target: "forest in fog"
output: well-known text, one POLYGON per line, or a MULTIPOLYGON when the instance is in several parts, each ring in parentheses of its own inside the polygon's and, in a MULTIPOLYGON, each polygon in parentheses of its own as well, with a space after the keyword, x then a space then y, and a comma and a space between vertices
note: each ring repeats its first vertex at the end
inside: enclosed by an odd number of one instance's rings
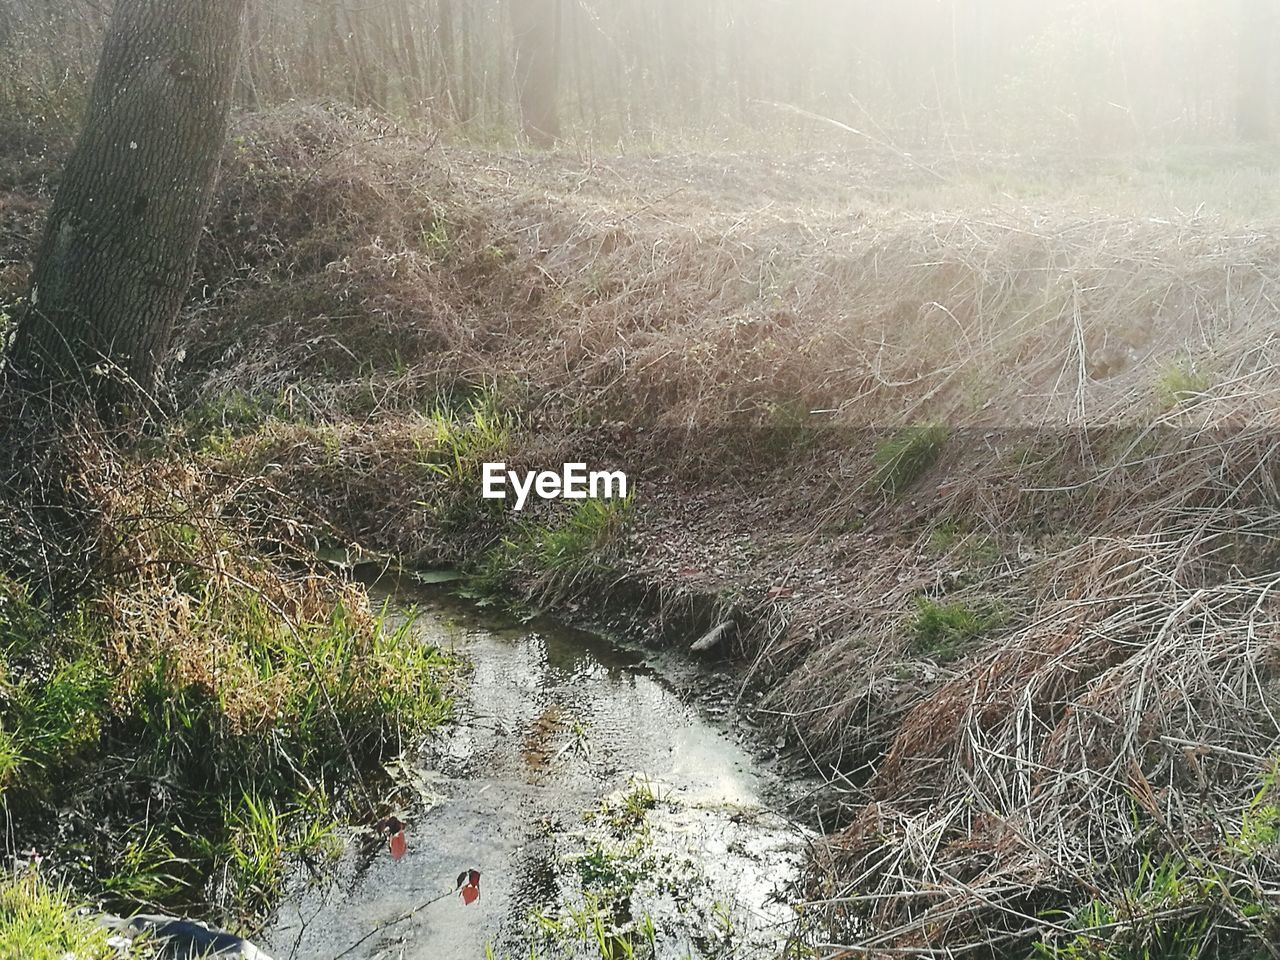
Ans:
MULTIPOLYGON (((943 145, 956 150, 1079 146, 1086 149, 1198 142, 1231 135, 1254 141, 1269 136, 1277 81, 1275 9, 1267 0, 900 0, 383 0, 255 0, 249 5, 246 55, 237 95, 243 106, 265 106, 299 98, 329 97, 435 123, 459 123, 481 136, 500 136, 520 122, 517 49, 536 77, 531 97, 555 97, 558 129, 604 140, 625 137, 660 139, 694 131, 724 137, 740 129, 775 128, 790 107, 808 110, 901 145, 943 145)), ((3 0, 0 4, 0 108, 64 118, 74 113, 92 73, 110 0, 3 0)))

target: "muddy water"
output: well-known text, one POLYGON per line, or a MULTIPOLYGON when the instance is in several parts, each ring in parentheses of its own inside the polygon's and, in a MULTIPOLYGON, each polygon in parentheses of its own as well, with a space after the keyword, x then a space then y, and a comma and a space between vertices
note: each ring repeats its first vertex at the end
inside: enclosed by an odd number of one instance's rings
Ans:
POLYGON ((788 886, 797 874, 804 852, 804 831, 770 809, 784 788, 742 745, 674 692, 673 678, 689 681, 689 666, 658 662, 595 635, 539 622, 521 625, 490 616, 435 591, 395 597, 418 604, 415 626, 424 643, 455 650, 473 666, 456 703, 459 721, 403 766, 400 795, 409 849, 398 862, 384 844, 350 842, 333 878, 305 885, 282 907, 268 944, 274 957, 483 960, 489 947, 496 957, 528 957, 537 913, 562 921, 558 930, 536 941, 540 959, 601 955, 573 946, 571 911, 582 909, 584 885, 601 872, 623 874, 634 891, 617 923, 649 917, 655 925, 658 957, 772 957, 786 931, 788 886), (468 906, 453 891, 460 871, 479 869, 481 896, 468 906), (629 817, 627 797, 644 809, 629 817))

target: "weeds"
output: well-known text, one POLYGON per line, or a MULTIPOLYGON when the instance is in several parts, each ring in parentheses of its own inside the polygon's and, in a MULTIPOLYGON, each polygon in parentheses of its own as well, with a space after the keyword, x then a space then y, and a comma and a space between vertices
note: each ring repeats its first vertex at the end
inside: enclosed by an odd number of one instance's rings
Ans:
POLYGON ((51 885, 33 871, 20 875, 8 874, 0 877, 0 960, 121 960, 140 955, 131 951, 123 958, 118 950, 108 943, 109 932, 97 926, 90 917, 80 912, 65 890, 51 885))
POLYGON ((281 408, 277 401, 252 394, 244 390, 233 388, 216 395, 203 397, 184 411, 171 429, 190 443, 215 454, 226 448, 234 438, 252 433, 260 427, 281 408))
POLYGON ((773 955, 766 942, 774 942, 764 928, 754 929, 739 905, 713 898, 706 865, 656 830, 650 818, 659 807, 678 816, 680 802, 661 798, 655 785, 644 776, 635 776, 625 790, 606 800, 597 811, 588 814, 578 850, 565 858, 573 880, 568 894, 554 907, 531 913, 532 956, 576 960, 657 960, 664 957, 739 957, 773 955))
POLYGON ((530 918, 535 953, 540 956, 581 958, 585 960, 657 960, 659 938, 666 940, 679 932, 674 929, 662 931, 652 915, 641 908, 641 903, 666 895, 692 900, 697 881, 694 866, 653 848, 646 818, 657 802, 648 783, 636 780, 627 794, 618 801, 621 812, 608 803, 594 817, 610 826, 610 835, 587 843, 584 850, 568 858, 577 880, 578 896, 555 911, 535 911, 530 918))
POLYGON ((449 705, 441 685, 450 665, 439 652, 418 642, 410 617, 393 622, 369 609, 361 589, 314 576, 291 577, 264 563, 237 565, 224 553, 220 571, 206 571, 203 556, 222 549, 221 536, 181 517, 149 524, 130 545, 174 559, 146 577, 124 582, 58 616, 48 614, 14 583, 0 579, 0 786, 8 813, 32 841, 52 852, 65 875, 104 892, 111 903, 207 909, 206 897, 230 918, 265 910, 279 893, 289 858, 332 851, 335 825, 330 803, 340 798, 361 817, 374 814, 365 780, 378 775, 381 759, 445 719, 449 705), (151 826, 121 827, 115 811, 145 801, 151 826), (54 824, 48 823, 48 804, 54 796, 79 798, 54 824))
POLYGON ((1239 834, 1230 840, 1231 846, 1240 853, 1250 855, 1275 850, 1280 842, 1280 803, 1277 796, 1277 781, 1280 777, 1280 763, 1273 763, 1263 779, 1262 785, 1243 812, 1239 834))
POLYGON ((449 226, 447 222, 441 219, 434 222, 428 227, 424 227, 421 233, 421 246, 436 261, 443 264, 452 259, 456 252, 456 246, 450 235, 449 226))
MULTIPOLYGON (((1276 740, 1268 667, 1275 659, 1274 563, 1237 562, 1240 532, 1275 539, 1274 309, 1280 293, 1271 226, 1238 230, 1212 216, 1153 216, 1147 208, 1105 215, 1060 204, 963 215, 953 185, 893 200, 912 209, 809 217, 805 171, 771 164, 762 175, 797 216, 746 214, 728 224, 687 197, 706 187, 725 192, 722 166, 679 157, 681 200, 668 204, 663 185, 620 226, 568 167, 478 178, 473 191, 431 190, 419 143, 365 136, 358 116, 300 106, 245 122, 248 144, 228 162, 200 266, 213 294, 186 326, 188 389, 211 396, 277 396, 305 390, 321 427, 268 422, 261 436, 226 441, 250 480, 280 495, 255 501, 253 519, 272 534, 311 517, 287 497, 332 520, 346 537, 406 555, 454 562, 505 536, 478 564, 476 582, 491 589, 579 586, 612 573, 622 539, 599 517, 552 537, 562 523, 467 525, 480 511, 463 501, 472 464, 486 447, 529 442, 532 432, 626 416, 629 456, 669 453, 683 465, 717 461, 743 440, 736 416, 785 440, 804 431, 809 410, 828 410, 841 426, 918 421, 878 445, 871 479, 835 513, 872 519, 838 551, 798 523, 779 552, 794 571, 823 571, 770 627, 759 670, 818 756, 876 770, 873 802, 855 810, 816 868, 814 914, 898 954, 936 945, 937 937, 1030 950, 1026 919, 1051 905, 1087 903, 1077 922, 1129 924, 1172 902, 1159 882, 1111 870, 1149 842, 1123 815, 1146 776, 1170 839, 1218 859, 1269 884, 1228 888, 1249 912, 1275 876, 1273 804, 1242 771, 1241 757, 1268 756, 1276 740), (942 522, 981 513, 1007 546, 1020 531, 1052 532, 1006 571, 1029 615, 988 657, 966 658, 993 624, 983 607, 922 599, 905 623, 910 647, 955 664, 938 682, 895 677, 898 644, 869 652, 864 637, 903 629, 903 606, 931 573, 858 497, 909 494, 967 427, 981 437, 994 425, 1032 430, 1018 459, 974 442, 940 516, 908 518, 942 522), (1206 427, 1175 447, 1160 435, 1127 453, 1124 484, 1105 484, 1089 431, 1141 421, 1153 395, 1169 408, 1206 394, 1206 427), (532 385, 520 401, 530 420, 503 437, 455 404, 398 420, 421 396, 477 373, 532 385), (1201 371, 1205 343, 1214 342, 1213 370, 1231 371, 1230 396, 1201 371), (549 203, 525 203, 529 177, 543 178, 549 203), (1104 379, 1091 377, 1087 357, 1115 354, 1104 379), (423 211, 424 195, 451 197, 447 209, 423 211)), ((128 772, 141 753, 149 778, 119 779, 138 808, 171 766, 182 789, 160 811, 182 829, 227 824, 246 790, 285 819, 303 787, 282 759, 296 757, 350 783, 348 751, 388 749, 401 738, 362 692, 334 723, 325 691, 342 691, 344 645, 325 638, 323 604, 262 588, 320 636, 296 638, 269 604, 256 615, 275 626, 264 657, 249 653, 259 642, 211 642, 222 608, 205 606, 202 586, 230 550, 223 544, 194 556, 187 522, 116 570, 177 554, 199 562, 147 584, 147 602, 113 591, 99 611, 101 648, 65 642, 47 654, 6 654, 0 734, 0 784, 8 800, 112 747, 128 772), (112 624, 185 624, 194 616, 199 642, 144 644, 124 682, 112 624), (193 806, 186 792, 198 750, 225 758, 218 809, 193 806), (246 758, 261 759, 280 789, 226 775, 246 758), (108 705, 81 716, 66 707, 70 690, 96 705, 98 676, 109 678, 108 705), (140 747, 140 733, 174 735, 169 752, 140 747), (306 679, 314 649, 324 685, 306 679)), ((135 872, 162 881, 183 838, 140 836, 135 872)), ((1194 941, 1202 896, 1181 872, 1178 902, 1194 941)), ((795 493, 765 487, 757 516, 782 519, 795 493)), ((940 531, 936 550, 965 556, 967 542, 940 531)), ((1145 933, 1115 948, 1124 957, 1152 950, 1145 933)), ((455 149, 456 165, 505 163, 455 149)), ((901 503, 902 514, 932 512, 934 504, 901 503)), ((211 420, 235 427, 234 409, 211 420)))
POLYGON ((627 525, 632 511, 633 500, 629 496, 621 499, 588 499, 577 505, 562 524, 539 531, 535 537, 536 547, 535 559, 539 568, 554 578, 570 581, 586 576, 603 574, 608 568, 607 549, 616 543, 627 525))
POLYGON ((23 308, 23 298, 16 298, 11 300, 4 296, 8 291, 0 290, 0 343, 6 343, 14 322, 14 319, 23 308))
POLYGON ((661 799, 658 790, 647 777, 637 776, 632 778, 628 790, 618 798, 606 800, 601 806, 600 815, 609 825, 614 835, 620 837, 625 836, 643 826, 650 812, 657 807, 661 799))
POLYGON ((155 904, 171 899, 183 892, 182 862, 170 844, 170 836, 144 826, 133 835, 128 834, 115 838, 117 843, 116 856, 109 873, 99 878, 102 889, 113 902, 124 903, 155 904))
POLYGON ((224 873, 230 902, 244 905, 248 910, 261 911, 269 909, 283 892, 286 858, 299 855, 333 857, 340 851, 341 844, 337 836, 337 825, 324 794, 318 792, 311 803, 306 795, 300 797, 296 805, 282 811, 277 808, 275 800, 245 793, 237 805, 227 807, 223 819, 230 829, 230 835, 218 854, 220 860, 225 863, 224 873))
POLYGON ((415 439, 421 464, 429 473, 455 488, 479 486, 482 465, 500 458, 509 441, 513 418, 501 412, 495 394, 491 391, 486 391, 468 401, 462 410, 438 403, 429 413, 423 428, 415 439))
POLYGON ((1068 928, 1081 931, 1056 943, 1041 941, 1036 945, 1035 956, 1047 960, 1199 960, 1206 957, 1229 957, 1233 960, 1261 960, 1270 954, 1256 939, 1251 944, 1249 935, 1268 937, 1280 928, 1280 914, 1263 892, 1203 864, 1195 867, 1179 857, 1167 856, 1158 860, 1149 854, 1142 857, 1134 875, 1126 884, 1114 884, 1106 900, 1095 898, 1075 912, 1068 920, 1068 928))
POLYGON ((40 791, 56 781, 60 767, 98 742, 112 682, 94 636, 86 630, 82 614, 71 618, 76 627, 72 634, 50 641, 50 624, 24 589, 0 576, 0 796, 20 783, 40 791))
POLYGON ((658 956, 658 931, 651 917, 645 916, 621 927, 599 895, 586 893, 581 904, 567 906, 559 916, 536 912, 532 918, 537 939, 529 954, 532 959, 570 957, 580 960, 655 960, 658 956))

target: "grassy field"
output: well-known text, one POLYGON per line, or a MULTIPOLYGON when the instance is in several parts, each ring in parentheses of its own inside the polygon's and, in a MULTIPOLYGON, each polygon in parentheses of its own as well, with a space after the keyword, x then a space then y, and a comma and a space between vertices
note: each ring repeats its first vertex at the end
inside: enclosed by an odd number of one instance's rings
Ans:
MULTIPOLYGON (((1276 750, 1277 384, 1280 225, 1275 157, 1253 151, 1184 150, 1125 157, 911 157, 858 144, 799 156, 748 150, 601 153, 579 146, 539 155, 442 142, 355 112, 295 106, 242 121, 234 133, 172 368, 177 415, 140 463, 256 548, 358 545, 418 564, 462 564, 482 589, 553 606, 609 594, 645 611, 650 632, 671 640, 723 619, 736 622, 732 653, 746 668, 752 705, 832 778, 804 916, 815 940, 887 951, 1076 958, 1267 956, 1276 932, 1276 750), (583 458, 631 473, 637 493, 624 508, 538 509, 518 520, 477 498, 479 465, 490 458, 535 468, 583 458)), ((195 626, 176 638, 133 637, 129 604, 160 604, 151 576, 107 596, 107 649, 178 643, 171 673, 121 681, 110 663, 88 673, 127 730, 172 721, 118 706, 141 689, 199 681, 211 610, 228 605, 269 648, 273 670, 247 704, 219 704, 216 716, 251 724, 276 677, 296 668, 295 643, 338 644, 353 609, 374 658, 397 676, 425 676, 336 584, 311 585, 302 641, 232 580, 190 571, 167 587, 195 626)), ((4 187, 6 290, 19 293, 48 189, 39 160, 10 161, 4 187)), ((226 830, 260 822, 264 788, 227 781, 226 830)), ((419 724, 437 719, 437 700, 416 686, 384 709, 419 724)), ((269 814, 284 824, 301 798, 288 783, 269 814)))
POLYGON ((382 765, 449 718, 453 661, 439 650, 423 647, 408 623, 388 624, 360 586, 339 579, 282 542, 262 544, 228 501, 211 495, 190 462, 162 454, 119 454, 108 436, 54 434, 5 451, 4 477, 11 483, 16 464, 35 459, 54 477, 78 468, 76 510, 67 529, 53 531, 41 521, 41 498, 5 496, 0 514, 7 574, 0 577, 0 799, 9 829, 7 851, 19 870, 0 883, 0 958, 117 957, 90 921, 66 909, 80 896, 107 910, 182 911, 231 927, 252 926, 273 907, 289 875, 305 864, 320 867, 339 852, 350 827, 368 824, 391 810, 390 783, 382 765), (87 578, 74 587, 41 575, 65 567, 68 555, 87 578))

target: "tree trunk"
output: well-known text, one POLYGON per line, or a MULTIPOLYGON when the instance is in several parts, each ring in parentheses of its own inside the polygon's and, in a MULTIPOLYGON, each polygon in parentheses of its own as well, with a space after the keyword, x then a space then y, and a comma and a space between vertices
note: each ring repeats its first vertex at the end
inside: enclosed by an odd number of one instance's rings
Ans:
POLYGON ((407 113, 416 116, 421 114, 424 101, 424 78, 414 25, 415 19, 409 12, 407 0, 399 0, 395 7, 396 29, 399 51, 403 60, 401 72, 401 93, 407 113))
POLYGON ((476 90, 476 77, 479 72, 478 65, 479 56, 474 52, 479 43, 474 43, 472 3, 463 2, 458 9, 458 30, 460 45, 457 76, 461 79, 458 88, 458 119, 468 123, 476 118, 478 110, 476 90))
POLYGON ((515 82, 523 132, 535 144, 549 146, 559 137, 560 129, 557 104, 560 62, 560 0, 509 0, 514 52, 515 82))
POLYGON ((460 119, 463 114, 461 108, 461 97, 458 93, 459 88, 457 62, 455 55, 453 0, 438 0, 435 30, 437 60, 434 86, 435 112, 438 119, 460 119))
POLYGON ((240 49, 244 0, 116 0, 81 134, 55 198, 35 264, 27 307, 20 317, 7 364, 23 387, 92 396, 104 412, 147 397, 153 389, 176 317, 190 283, 197 246, 216 177, 240 49))
POLYGON ((1237 28, 1239 32, 1239 55, 1236 122, 1238 135, 1246 142, 1259 142, 1268 139, 1271 133, 1271 79, 1269 67, 1274 27, 1272 0, 1237 0, 1237 28))

